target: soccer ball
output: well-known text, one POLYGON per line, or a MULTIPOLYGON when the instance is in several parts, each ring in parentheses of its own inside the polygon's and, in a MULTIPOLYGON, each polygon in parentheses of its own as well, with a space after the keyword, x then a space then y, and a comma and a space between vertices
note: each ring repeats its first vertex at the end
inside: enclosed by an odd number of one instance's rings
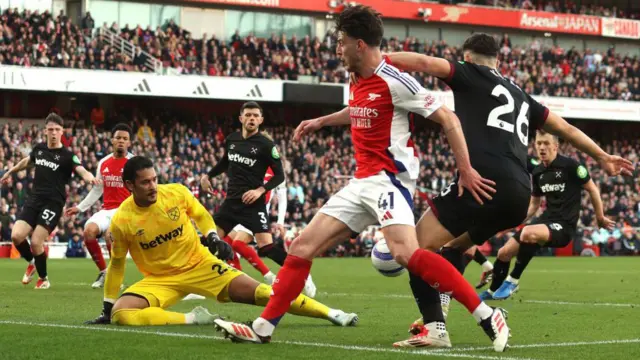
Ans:
POLYGON ((372 251, 371 256, 371 260, 374 267, 379 273, 385 276, 390 277, 396 277, 404 273, 406 269, 400 265, 394 260, 392 255, 389 250, 385 240, 381 238, 381 240, 377 242, 372 251))

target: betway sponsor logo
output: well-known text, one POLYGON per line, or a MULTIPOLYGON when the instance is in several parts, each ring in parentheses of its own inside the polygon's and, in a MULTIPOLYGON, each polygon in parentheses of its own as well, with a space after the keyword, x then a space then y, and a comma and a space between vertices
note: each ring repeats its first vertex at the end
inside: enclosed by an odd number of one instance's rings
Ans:
POLYGON ((535 13, 523 12, 521 16, 520 27, 528 29, 557 31, 573 33, 585 34, 600 35, 600 18, 587 16, 558 14, 554 15, 551 13, 535 13))
POLYGON ((565 190, 566 184, 564 183, 560 184, 555 184, 553 185, 549 184, 545 184, 545 185, 541 187, 541 189, 543 193, 554 192, 564 192, 565 190))
POLYGON ((231 161, 244 164, 253 167, 257 161, 257 160, 242 156, 242 155, 235 153, 229 153, 228 156, 229 161, 231 161))
POLYGON ((59 168, 59 164, 57 164, 53 162, 51 162, 45 159, 36 159, 35 163, 38 165, 50 168, 55 171, 56 170, 59 168))
POLYGON ((183 225, 165 234, 160 234, 153 240, 149 242, 138 242, 143 250, 148 250, 146 249, 154 248, 167 242, 171 240, 175 239, 183 234, 183 225))
POLYGON ((353 119, 353 117, 362 118, 374 118, 378 117, 379 114, 377 109, 375 109, 364 107, 350 107, 350 115, 353 119))

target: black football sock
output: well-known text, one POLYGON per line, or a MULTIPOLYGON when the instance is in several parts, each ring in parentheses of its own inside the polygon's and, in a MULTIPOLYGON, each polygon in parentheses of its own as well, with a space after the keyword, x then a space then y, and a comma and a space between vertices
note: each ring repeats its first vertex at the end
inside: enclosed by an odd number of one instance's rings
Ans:
POLYGON ((287 255, 283 248, 272 243, 264 246, 258 249, 258 255, 262 257, 266 256, 281 266, 283 266, 285 260, 287 255))
POLYGON ((459 249, 448 247, 444 247, 441 252, 440 255, 448 261, 463 275, 465 270, 469 262, 465 260, 464 252, 460 251, 459 249))
POLYGON ((493 279, 490 287, 490 291, 494 292, 498 290, 506 278, 508 274, 510 265, 510 261, 508 262, 502 261, 497 258, 494 264, 493 275, 493 279))
POLYGON ((537 249, 535 246, 526 246, 525 244, 521 244, 521 247, 517 255, 516 262, 510 276, 515 279, 519 279, 533 257, 537 249))
POLYGON ((487 258, 484 256, 480 250, 476 249, 476 250, 473 256, 473 260, 480 265, 483 265, 486 261, 487 263, 487 258))
POLYGON ((34 258, 34 257, 31 250, 29 242, 25 240, 18 245, 16 247, 22 258, 24 258, 27 262, 31 262, 34 258))
POLYGON ((410 284, 415 300, 423 319, 425 325, 432 322, 445 322, 440 301, 439 292, 426 283, 421 277, 410 273, 410 284))
POLYGON ((44 252, 39 255, 35 255, 34 257, 35 261, 35 265, 40 278, 43 279, 47 277, 47 266, 46 262, 47 260, 47 256, 45 252, 44 252))

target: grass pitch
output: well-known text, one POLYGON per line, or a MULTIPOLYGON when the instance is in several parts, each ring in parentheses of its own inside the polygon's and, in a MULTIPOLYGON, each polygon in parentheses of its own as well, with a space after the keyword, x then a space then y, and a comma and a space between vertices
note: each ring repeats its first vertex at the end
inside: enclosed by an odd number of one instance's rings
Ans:
MULTIPOLYGON (((211 326, 124 327, 120 326, 84 326, 83 321, 96 317, 101 311, 102 291, 89 288, 98 271, 90 260, 49 260, 49 275, 52 285, 50 290, 34 290, 35 281, 25 288, 20 282, 26 263, 22 260, 0 260, 0 359, 145 359, 372 359, 403 359, 421 357, 432 359, 462 358, 475 359, 608 359, 640 359, 640 258, 535 258, 523 275, 520 292, 511 300, 495 303, 509 310, 509 325, 512 329, 511 348, 503 354, 494 353, 488 339, 460 304, 453 304, 448 325, 454 349, 441 351, 417 350, 394 350, 390 344, 408 336, 407 327, 419 315, 411 297, 406 274, 397 278, 386 278, 376 273, 368 259, 318 259, 311 272, 318 287, 317 299, 332 307, 359 313, 360 322, 356 328, 338 328, 325 321, 287 315, 276 332, 274 343, 267 345, 233 344, 220 338, 211 326)), ((253 319, 260 314, 261 308, 235 304, 220 304, 210 300, 181 302, 172 309, 186 312, 198 304, 237 321, 253 319)), ((141 277, 133 264, 129 262, 125 282, 129 286, 141 277)), ((481 269, 473 262, 465 275, 475 284, 481 269)), ((258 274, 251 268, 247 273, 258 279, 258 274)), ((250 266, 243 262, 246 271, 250 266)))

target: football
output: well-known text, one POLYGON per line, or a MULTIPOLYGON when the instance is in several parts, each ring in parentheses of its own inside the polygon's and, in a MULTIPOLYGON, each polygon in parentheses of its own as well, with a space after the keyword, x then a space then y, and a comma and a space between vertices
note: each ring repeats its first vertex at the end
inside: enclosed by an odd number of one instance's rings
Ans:
POLYGON ((385 240, 381 238, 381 240, 377 242, 372 251, 371 256, 371 260, 374 267, 379 273, 385 276, 390 277, 396 277, 404 273, 406 269, 402 266, 397 263, 390 252, 385 240))

